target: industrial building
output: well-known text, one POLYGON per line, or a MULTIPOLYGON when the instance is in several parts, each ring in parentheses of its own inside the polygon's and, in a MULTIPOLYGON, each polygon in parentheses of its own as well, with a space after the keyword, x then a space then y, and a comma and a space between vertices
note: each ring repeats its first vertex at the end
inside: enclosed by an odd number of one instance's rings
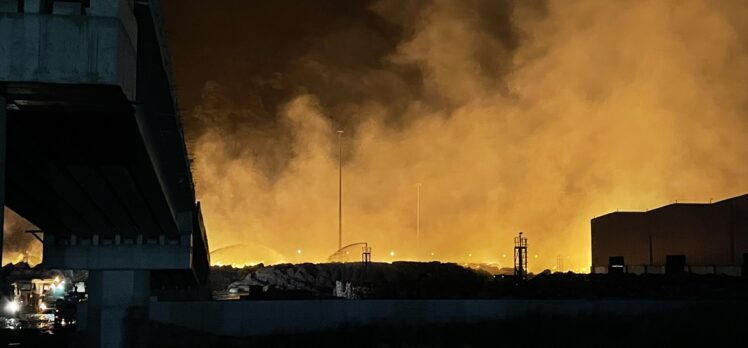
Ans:
POLYGON ((716 273, 734 275, 745 275, 748 268, 748 194, 712 203, 675 203, 644 212, 615 212, 591 219, 592 273, 677 273, 681 272, 700 273, 716 273))

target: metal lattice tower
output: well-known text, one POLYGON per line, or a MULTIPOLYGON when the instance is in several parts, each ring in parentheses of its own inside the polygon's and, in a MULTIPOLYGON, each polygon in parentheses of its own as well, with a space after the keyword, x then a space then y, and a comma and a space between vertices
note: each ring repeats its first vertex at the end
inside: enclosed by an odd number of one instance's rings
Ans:
POLYGON ((364 244, 364 245, 362 248, 362 261, 365 265, 371 262, 371 254, 372 248, 367 245, 369 244, 364 244))
POLYGON ((523 279, 527 279, 527 238, 523 237, 523 233, 521 231, 518 236, 514 238, 514 274, 516 278, 523 279))

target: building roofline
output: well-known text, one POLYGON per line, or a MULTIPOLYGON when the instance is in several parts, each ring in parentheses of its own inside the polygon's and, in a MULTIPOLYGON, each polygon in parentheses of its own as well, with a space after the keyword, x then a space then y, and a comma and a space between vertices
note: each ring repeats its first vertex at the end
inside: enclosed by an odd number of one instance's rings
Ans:
POLYGON ((606 214, 594 217, 592 220, 597 220, 602 218, 606 218, 618 215, 623 215, 644 214, 647 212, 645 211, 614 211, 616 212, 611 212, 606 214))
POLYGON ((728 198, 719 201, 708 203, 710 202, 677 202, 665 205, 652 209, 644 211, 618 211, 612 212, 593 218, 592 221, 617 215, 624 214, 644 214, 655 211, 677 206, 710 206, 716 204, 722 204, 733 201, 745 199, 748 200, 748 193, 728 198))
POLYGON ((742 199, 748 200, 748 193, 728 198, 712 203, 713 204, 725 203, 726 202, 740 200, 744 200, 742 199))

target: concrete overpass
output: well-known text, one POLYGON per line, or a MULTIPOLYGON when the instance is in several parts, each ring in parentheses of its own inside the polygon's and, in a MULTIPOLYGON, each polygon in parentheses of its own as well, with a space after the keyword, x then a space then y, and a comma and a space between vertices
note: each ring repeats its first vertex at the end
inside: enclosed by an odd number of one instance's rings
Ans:
POLYGON ((208 245, 199 205, 196 201, 192 176, 170 73, 169 56, 164 42, 159 1, 105 0, 0 0, 0 203, 17 212, 44 231, 43 263, 46 268, 89 269, 87 328, 90 347, 118 347, 129 343, 133 335, 123 335, 124 322, 147 318, 149 298, 153 295, 165 297, 198 295, 207 278, 209 267, 208 245))

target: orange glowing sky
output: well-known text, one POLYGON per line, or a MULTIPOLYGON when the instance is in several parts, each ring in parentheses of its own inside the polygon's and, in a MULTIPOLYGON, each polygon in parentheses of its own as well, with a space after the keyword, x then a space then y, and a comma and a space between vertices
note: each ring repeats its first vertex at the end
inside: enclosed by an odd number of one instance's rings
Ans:
POLYGON ((590 262, 590 218, 617 210, 644 210, 677 201, 705 202, 748 193, 748 1, 638 1, 620 2, 591 0, 518 2, 486 0, 424 1, 229 1, 208 5, 203 1, 165 1, 167 34, 173 58, 175 78, 208 234, 214 263, 234 263, 323 261, 337 248, 338 198, 337 129, 343 129, 343 244, 366 241, 372 246, 374 261, 408 259, 511 264, 512 237, 522 230, 529 239, 531 272, 554 268, 559 254, 568 269, 588 269, 590 262), (416 183, 421 183, 421 239, 416 249, 416 183))
MULTIPOLYGON (((246 9, 261 11, 269 20, 243 24, 252 34, 237 33, 223 40, 239 46, 222 52, 220 44, 208 46, 224 65, 212 68, 239 74, 205 79, 198 100, 187 111, 199 127, 193 145, 198 196, 202 201, 212 249, 235 245, 234 251, 214 254, 214 262, 232 263, 286 261, 323 261, 337 247, 337 129, 343 129, 343 212, 344 244, 367 240, 373 248, 374 260, 420 259, 511 264, 512 237, 521 230, 530 238, 531 271, 555 267, 557 255, 563 255, 567 268, 587 268, 590 262, 589 219, 614 210, 643 210, 679 200, 702 202, 744 193, 748 184, 748 4, 738 1, 680 1, 503 3, 495 1, 427 1, 405 5, 400 1, 379 1, 347 6, 334 1, 322 3, 355 8, 337 12, 326 5, 303 9, 310 14, 297 18, 299 9, 282 2, 278 11, 250 2, 246 9), (416 249, 416 183, 421 183, 421 250, 416 249), (278 43, 266 42, 257 35, 278 36, 278 43), (282 97, 273 98, 273 90, 283 91, 282 97), (318 29, 321 20, 333 22, 318 29)), ((189 67, 175 48, 177 85, 189 67)), ((185 18, 170 24, 169 35, 178 36, 185 18)), ((214 27, 223 34, 220 23, 207 23, 199 28, 214 27)))

